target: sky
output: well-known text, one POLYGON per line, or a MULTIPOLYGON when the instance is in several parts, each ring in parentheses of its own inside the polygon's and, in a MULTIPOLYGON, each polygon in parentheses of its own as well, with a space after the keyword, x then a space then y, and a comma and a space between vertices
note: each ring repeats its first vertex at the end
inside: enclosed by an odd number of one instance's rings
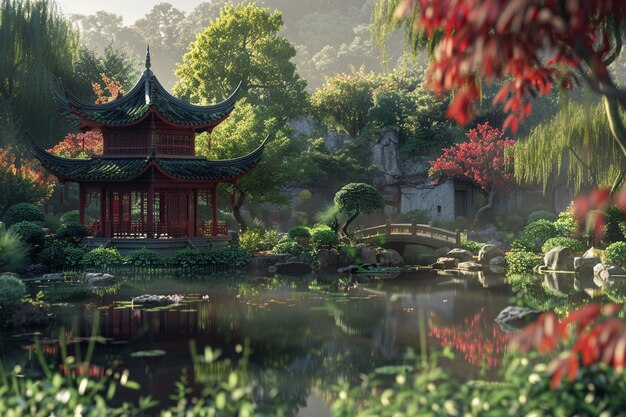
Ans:
POLYGON ((160 3, 167 2, 186 13, 190 12, 199 4, 208 0, 108 0, 104 1, 84 0, 56 0, 56 2, 64 13, 68 15, 75 14, 92 14, 99 10, 103 10, 123 16, 124 25, 130 25, 141 18, 151 10, 153 6, 160 3))

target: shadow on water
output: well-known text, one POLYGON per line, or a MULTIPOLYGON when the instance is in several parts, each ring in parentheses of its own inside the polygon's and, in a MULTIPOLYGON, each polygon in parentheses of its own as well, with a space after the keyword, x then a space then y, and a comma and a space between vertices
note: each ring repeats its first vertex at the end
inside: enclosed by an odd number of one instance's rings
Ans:
MULTIPOLYGON (((103 342, 97 344, 88 374, 96 378, 109 367, 128 369, 133 379, 141 385, 140 395, 150 395, 166 405, 182 372, 190 373, 193 366, 189 349, 192 339, 200 350, 207 346, 221 349, 225 358, 237 360, 239 347, 244 344, 250 347, 248 376, 262 386, 277 386, 280 399, 294 415, 329 415, 328 405, 334 396, 330 388, 340 377, 356 382, 360 375, 381 366, 401 364, 406 348, 436 350, 449 345, 457 354, 454 360, 444 364, 456 378, 495 377, 509 335, 501 331, 492 319, 508 304, 513 293, 502 277, 475 274, 467 275, 427 271, 402 273, 393 280, 375 280, 356 288, 332 291, 314 286, 313 277, 296 279, 273 277, 230 276, 187 279, 168 277, 157 279, 128 278, 112 289, 93 290, 67 283, 32 284, 31 291, 43 290, 57 319, 56 324, 41 335, 43 351, 49 363, 60 363, 59 331, 63 331, 72 354, 78 355, 92 333, 93 320, 97 312, 100 324, 97 332, 103 342), (185 298, 178 304, 156 307, 133 305, 131 299, 142 294, 181 294, 185 298), (419 342, 421 334, 426 336, 425 344, 419 342)), ((4 336, 2 360, 6 367, 19 363, 30 374, 36 374, 39 366, 32 354, 33 334, 10 334, 4 336)), ((137 397, 136 392, 119 395, 122 401, 126 395, 137 397)))

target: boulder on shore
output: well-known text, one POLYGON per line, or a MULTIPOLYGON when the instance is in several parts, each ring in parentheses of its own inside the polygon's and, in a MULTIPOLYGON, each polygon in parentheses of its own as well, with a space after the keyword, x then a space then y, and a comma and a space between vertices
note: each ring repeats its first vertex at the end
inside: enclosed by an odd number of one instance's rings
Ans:
POLYGON ((184 298, 184 296, 176 294, 172 295, 155 295, 146 294, 139 296, 132 299, 133 304, 138 304, 146 306, 161 306, 180 303, 184 298))
POLYGON ((105 273, 85 273, 83 280, 85 284, 93 286, 108 285, 115 283, 116 279, 113 275, 105 273))
POLYGON ((626 272, 621 268, 617 266, 608 265, 600 263, 593 268, 594 276, 594 283, 600 287, 609 286, 615 284, 616 279, 622 278, 626 283, 626 272))
POLYGON ((545 254, 544 259, 544 265, 551 270, 560 271, 574 271, 574 256, 572 250, 569 248, 561 246, 557 246, 545 254))
POLYGON ((585 275, 593 275, 594 268, 597 264, 601 263, 600 258, 596 257, 586 257, 574 257, 574 270, 579 273, 585 275))
POLYGON ((456 248, 451 250, 446 253, 445 257, 458 259, 460 263, 461 262, 473 261, 473 257, 472 253, 467 250, 458 248, 456 248))
POLYGON ((459 270, 468 271, 480 271, 484 268, 483 267, 482 265, 476 262, 470 261, 466 261, 468 262, 463 262, 459 263, 457 267, 459 270))
POLYGON ((480 250, 478 256, 478 262, 482 264, 488 264, 491 259, 497 257, 504 257, 505 253, 497 246, 492 244, 485 244, 480 250))
POLYGON ((381 266, 390 267, 398 267, 404 265, 404 258, 396 251, 392 249, 385 249, 380 251, 376 257, 377 261, 376 263, 381 266))
POLYGON ((437 260, 432 266, 433 269, 452 269, 456 268, 459 262, 458 259, 454 258, 446 257, 441 257, 437 259, 437 260))

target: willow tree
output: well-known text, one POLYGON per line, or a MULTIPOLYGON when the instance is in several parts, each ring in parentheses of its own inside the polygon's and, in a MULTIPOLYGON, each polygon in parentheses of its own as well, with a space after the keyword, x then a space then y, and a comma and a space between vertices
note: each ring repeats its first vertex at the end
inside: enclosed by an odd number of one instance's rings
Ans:
POLYGON ((78 54, 78 36, 56 5, 50 0, 21 1, 17 0, 2 0, 0 12, 0 107, 0 127, 4 131, 4 142, 19 142, 25 140, 25 131, 28 129, 32 137, 43 145, 49 145, 51 141, 67 132, 67 127, 57 115, 49 91, 49 82, 59 77, 70 80, 73 66, 78 54), (13 138, 7 136, 7 132, 12 132, 13 138))
POLYGON ((564 176, 569 184, 577 191, 589 187, 606 187, 616 190, 623 183, 626 172, 626 158, 617 143, 613 139, 610 125, 604 114, 605 110, 601 104, 591 106, 573 103, 566 103, 554 119, 533 129, 526 140, 517 142, 514 148, 515 174, 517 180, 524 183, 541 183, 545 189, 550 181, 564 176))

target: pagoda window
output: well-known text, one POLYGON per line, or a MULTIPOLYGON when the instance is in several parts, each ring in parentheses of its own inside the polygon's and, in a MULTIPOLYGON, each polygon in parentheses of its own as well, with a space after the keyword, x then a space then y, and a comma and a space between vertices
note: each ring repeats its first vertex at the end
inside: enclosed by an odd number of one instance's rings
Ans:
POLYGON ((109 132, 105 135, 104 146, 104 154, 109 155, 146 155, 148 152, 150 144, 149 143, 147 134, 143 132, 134 132, 109 132))
POLYGON ((193 135, 167 134, 157 134, 156 153, 160 155, 190 156, 195 156, 195 141, 193 135))

